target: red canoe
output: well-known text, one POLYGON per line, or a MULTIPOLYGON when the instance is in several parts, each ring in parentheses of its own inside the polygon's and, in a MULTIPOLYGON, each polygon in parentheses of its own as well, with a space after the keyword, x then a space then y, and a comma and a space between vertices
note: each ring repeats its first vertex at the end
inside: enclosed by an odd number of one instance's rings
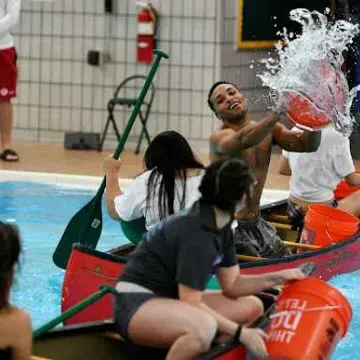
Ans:
MULTIPOLYGON (((103 284, 114 286, 120 273, 126 262, 126 256, 134 249, 134 245, 128 244, 106 253, 101 252, 79 245, 75 245, 68 264, 63 284, 61 307, 65 311, 98 290, 99 286, 103 284)), ((241 263, 241 274, 259 274, 289 268, 297 267, 306 262, 315 262, 316 269, 313 275, 326 281, 336 275, 354 271, 360 269, 360 233, 354 237, 330 246, 310 252, 305 252, 285 258, 264 260, 253 262, 241 263)), ((68 320, 65 324, 73 324, 108 319, 112 317, 112 300, 111 295, 106 295, 103 299, 85 309, 68 320)), ((284 201, 269 205, 262 209, 265 219, 284 218, 284 215, 278 215, 286 209, 284 201)))

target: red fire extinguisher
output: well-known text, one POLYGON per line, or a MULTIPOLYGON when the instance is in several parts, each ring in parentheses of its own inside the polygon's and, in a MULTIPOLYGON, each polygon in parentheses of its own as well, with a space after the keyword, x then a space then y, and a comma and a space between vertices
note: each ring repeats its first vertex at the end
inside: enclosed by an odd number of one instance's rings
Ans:
POLYGON ((158 16, 156 11, 150 3, 137 2, 137 4, 141 6, 141 10, 137 16, 138 23, 137 32, 137 63, 153 63, 153 51, 155 47, 155 39, 157 27, 157 18, 158 16))

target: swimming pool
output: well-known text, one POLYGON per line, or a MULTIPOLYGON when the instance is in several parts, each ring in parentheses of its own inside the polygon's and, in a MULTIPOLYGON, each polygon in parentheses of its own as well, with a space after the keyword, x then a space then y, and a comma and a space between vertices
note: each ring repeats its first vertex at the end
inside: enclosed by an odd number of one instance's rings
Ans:
MULTIPOLYGON (((84 205, 92 198, 96 188, 90 187, 83 189, 78 189, 71 185, 42 184, 27 182, 14 182, 2 181, 0 185, 0 220, 15 222, 19 227, 22 235, 24 251, 22 265, 20 271, 16 277, 16 282, 12 294, 12 301, 17 305, 31 312, 33 328, 37 328, 60 313, 60 300, 61 286, 63 279, 64 271, 56 267, 52 261, 52 254, 70 218, 84 205)), ((118 223, 110 219, 103 207, 103 230, 97 249, 106 250, 127 242, 118 223)))
MULTIPOLYGON (((0 171, 0 220, 16 222, 22 233, 24 252, 22 267, 16 278, 16 283, 12 292, 11 297, 13 303, 25 309, 31 313, 33 328, 37 328, 60 313, 60 302, 61 286, 64 272, 55 266, 52 261, 52 254, 70 218, 84 205, 92 198, 98 188, 97 184, 101 179, 94 180, 89 177, 77 177, 67 178, 63 176, 56 176, 52 178, 53 184, 27 181, 38 176, 29 174, 17 174, 0 171)), ((360 341, 356 336, 360 329, 360 296, 356 290, 360 279, 360 271, 354 273, 340 276, 332 280, 332 284, 342 291, 352 304, 354 316, 348 335, 338 346, 331 360, 351 360, 360 350, 360 341)), ((119 225, 108 217, 103 204, 103 230, 98 246, 99 250, 107 250, 115 246, 123 244, 127 241, 124 236, 119 225)), ((280 191, 271 192, 267 191, 264 197, 264 202, 278 199, 285 195, 280 191)), ((37 181, 45 181, 45 176, 37 181)))

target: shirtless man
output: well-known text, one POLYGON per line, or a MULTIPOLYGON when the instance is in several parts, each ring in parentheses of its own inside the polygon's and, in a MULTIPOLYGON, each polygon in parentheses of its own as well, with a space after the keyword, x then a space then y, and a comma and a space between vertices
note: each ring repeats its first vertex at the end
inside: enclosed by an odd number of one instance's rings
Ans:
POLYGON ((272 113, 266 118, 258 122, 252 121, 248 111, 247 101, 236 86, 227 82, 221 81, 214 84, 208 93, 208 104, 222 123, 221 127, 210 136, 210 158, 212 162, 225 157, 236 157, 245 159, 256 175, 257 183, 249 210, 237 212, 238 225, 235 232, 235 241, 238 253, 249 255, 275 258, 285 256, 290 254, 283 244, 275 229, 263 220, 259 215, 260 200, 267 174, 270 160, 272 145, 277 144, 283 149, 294 152, 315 152, 319 146, 321 138, 321 131, 296 133, 289 130, 283 125, 279 123, 279 113, 272 113))

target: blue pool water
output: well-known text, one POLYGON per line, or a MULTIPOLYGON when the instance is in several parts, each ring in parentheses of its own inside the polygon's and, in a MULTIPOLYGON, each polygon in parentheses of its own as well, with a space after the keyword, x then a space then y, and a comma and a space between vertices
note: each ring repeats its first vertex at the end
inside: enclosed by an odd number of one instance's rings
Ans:
MULTIPOLYGON (((21 270, 17 275, 16 283, 12 292, 12 302, 30 312, 32 318, 33 328, 37 328, 54 317, 60 314, 60 297, 63 272, 52 263, 52 254, 66 226, 73 215, 93 197, 95 190, 91 189, 80 189, 66 186, 48 185, 25 182, 0 182, 0 221, 14 221, 19 227, 22 233, 24 252, 21 270)), ((353 307, 354 315, 348 335, 338 346, 331 359, 336 360, 353 360, 360 352, 360 341, 358 336, 360 328, 360 294, 358 288, 360 281, 360 271, 340 276, 330 282, 334 286, 344 293, 353 307)), ((127 242, 120 227, 116 222, 110 219, 103 206, 103 230, 97 249, 106 250, 127 242)))

